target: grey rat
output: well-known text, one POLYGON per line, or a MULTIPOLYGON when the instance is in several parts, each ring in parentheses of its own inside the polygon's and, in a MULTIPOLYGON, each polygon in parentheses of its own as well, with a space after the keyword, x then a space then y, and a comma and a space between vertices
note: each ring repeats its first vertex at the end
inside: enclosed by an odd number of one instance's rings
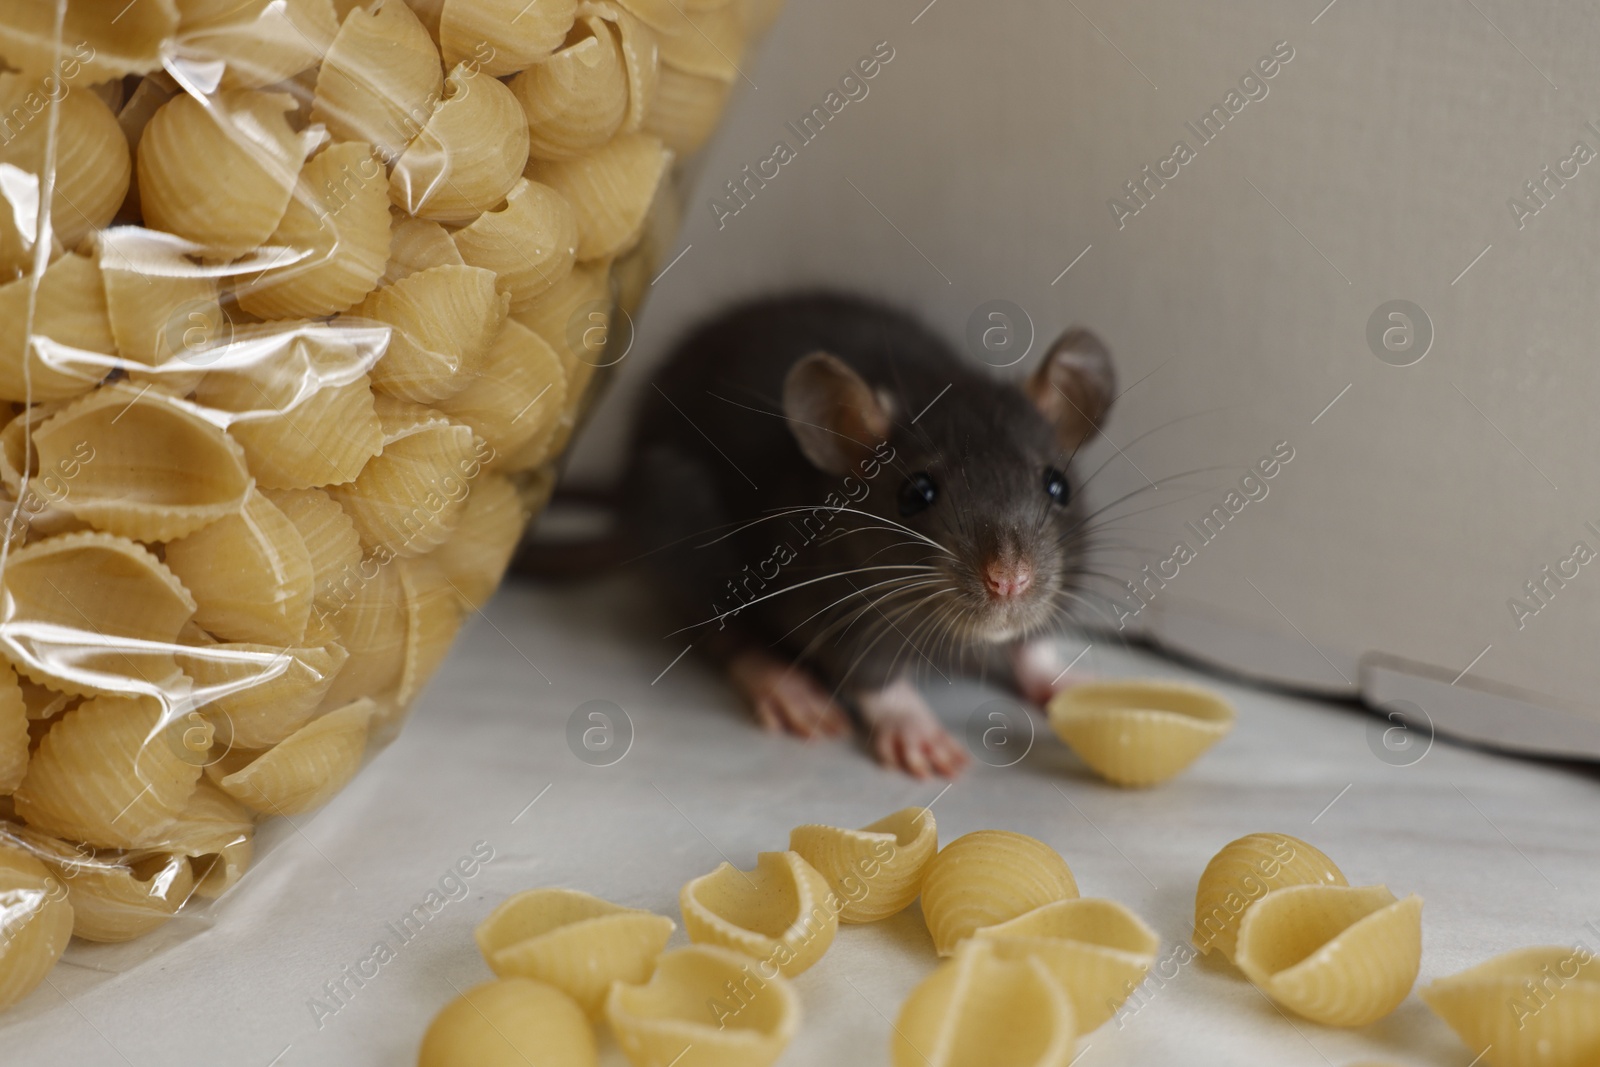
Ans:
POLYGON ((1005 382, 964 360, 925 326, 901 311, 851 296, 812 294, 758 300, 735 308, 692 331, 678 344, 644 396, 618 507, 638 553, 695 646, 721 663, 762 723, 806 736, 847 730, 846 705, 857 710, 879 760, 919 776, 957 773, 968 760, 911 682, 917 670, 958 668, 1002 651, 1022 696, 1041 703, 1055 686, 1040 642, 1064 623, 1082 571, 1085 518, 1070 460, 1104 418, 1116 387, 1106 346, 1085 330, 1068 330, 1046 351, 1021 384, 1005 382))

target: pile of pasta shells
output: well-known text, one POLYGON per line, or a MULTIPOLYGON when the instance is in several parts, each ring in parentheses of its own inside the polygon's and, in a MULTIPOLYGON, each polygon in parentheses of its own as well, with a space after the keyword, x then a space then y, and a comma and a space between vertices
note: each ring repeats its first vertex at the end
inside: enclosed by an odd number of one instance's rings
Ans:
POLYGON ((125 941, 164 923, 193 896, 217 897, 250 863, 256 821, 318 807, 357 772, 370 743, 388 737, 444 655, 461 620, 493 592, 527 520, 547 500, 557 460, 593 387, 613 309, 635 306, 677 222, 673 165, 710 135, 748 41, 776 12, 768 0, 76 0, 0 4, 0 498, 7 512, 0 562, 0 1008, 29 993, 70 939, 125 941))

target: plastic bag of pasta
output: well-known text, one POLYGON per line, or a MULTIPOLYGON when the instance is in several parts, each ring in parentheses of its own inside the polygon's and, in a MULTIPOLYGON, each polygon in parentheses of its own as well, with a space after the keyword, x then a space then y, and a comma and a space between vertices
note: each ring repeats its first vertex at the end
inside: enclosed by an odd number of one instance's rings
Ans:
POLYGON ((723 0, 8 0, 0 4, 0 747, 0 1008, 25 997, 69 946, 132 940, 224 893, 250 867, 257 823, 321 806, 398 726, 464 620, 493 590, 593 387, 612 308, 636 300, 674 224, 673 164, 706 138, 735 78, 737 57, 772 5, 723 0))

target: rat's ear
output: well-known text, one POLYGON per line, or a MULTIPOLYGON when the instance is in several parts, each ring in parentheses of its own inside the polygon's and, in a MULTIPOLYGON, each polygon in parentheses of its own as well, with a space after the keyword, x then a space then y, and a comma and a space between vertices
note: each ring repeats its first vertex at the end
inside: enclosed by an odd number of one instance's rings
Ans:
POLYGON ((1035 405, 1055 427, 1058 439, 1066 449, 1073 450, 1099 429, 1115 395, 1116 378, 1109 350, 1092 332, 1073 327, 1061 335, 1026 382, 1024 390, 1035 405))
POLYGON ((833 355, 818 351, 804 357, 791 368, 784 382, 782 401, 783 411, 805 457, 821 470, 843 475, 888 437, 892 417, 883 400, 851 367, 833 355))

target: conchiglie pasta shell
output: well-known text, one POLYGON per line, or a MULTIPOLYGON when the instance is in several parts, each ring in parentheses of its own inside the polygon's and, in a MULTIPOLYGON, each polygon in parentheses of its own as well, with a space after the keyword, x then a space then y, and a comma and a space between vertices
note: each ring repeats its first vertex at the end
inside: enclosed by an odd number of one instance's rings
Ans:
POLYGON ((221 306, 217 278, 197 269, 188 257, 200 248, 176 236, 134 227, 118 227, 101 234, 99 260, 111 332, 119 355, 136 365, 129 374, 167 385, 168 391, 187 393, 199 376, 198 363, 224 339, 231 324, 221 306))
POLYGON ((466 264, 449 233, 437 222, 398 214, 392 221, 390 255, 381 283, 386 286, 411 275, 438 266, 466 264))
POLYGON ((214 898, 237 882, 248 866, 253 853, 254 815, 210 781, 202 778, 184 810, 156 847, 160 850, 189 858, 197 879, 193 893, 205 898, 214 898))
POLYGON ((0 580, 8 608, 0 627, 0 641, 6 656, 27 678, 71 694, 166 691, 181 679, 170 649, 197 605, 170 570, 144 547, 129 540, 99 533, 68 533, 11 552, 0 580))
POLYGON ((513 318, 543 338, 558 355, 569 380, 568 391, 569 402, 575 401, 587 380, 573 384, 584 368, 591 370, 605 360, 605 344, 610 332, 612 306, 607 263, 577 263, 572 272, 535 301, 527 310, 512 313, 513 318))
POLYGON ((648 979, 675 926, 671 919, 645 911, 623 907, 572 889, 546 888, 524 891, 505 900, 475 929, 475 939, 485 960, 499 978, 522 977, 549 983, 572 997, 592 1019, 601 1016, 612 981, 638 985, 648 979))
POLYGON ((596 14, 580 16, 563 47, 543 63, 529 67, 513 79, 510 86, 526 113, 530 136, 530 156, 540 159, 570 159, 600 147, 618 133, 627 115, 629 102, 629 77, 618 31, 596 14))
POLYGON ((1154 785, 1175 776, 1232 730, 1237 715, 1230 703, 1205 688, 1176 683, 1119 681, 1078 685, 1061 691, 1048 704, 1051 727, 1099 775, 1120 786, 1139 787, 1154 785))
POLYGON ((22 690, 15 673, 8 664, 0 663, 0 795, 10 794, 17 788, 26 772, 30 753, 29 716, 22 690))
POLYGON ((598 1062, 594 1034, 581 1009, 564 994, 550 986, 521 977, 488 982, 470 988, 446 1005, 433 1019, 423 1037, 417 1058, 417 1067, 519 1067, 529 1064, 569 1067, 595 1067, 598 1062))
POLYGON ((194 698, 203 716, 215 724, 219 738, 243 749, 264 749, 281 741, 305 724, 322 702, 335 677, 348 657, 339 645, 330 641, 326 644, 291 647, 245 643, 222 643, 177 653, 178 664, 194 680, 194 698))
POLYGON ((465 264, 495 271, 497 290, 509 294, 511 311, 525 309, 572 270, 577 246, 577 224, 571 207, 557 191, 521 178, 507 195, 504 208, 486 212, 453 235, 453 240, 465 264))
POLYGON ((61 505, 98 529, 140 540, 161 541, 178 538, 239 509, 252 482, 243 451, 220 427, 205 418, 195 406, 151 388, 137 389, 126 383, 110 384, 64 408, 33 432, 41 471, 76 458, 82 462, 61 505), (78 453, 84 446, 91 450, 87 459, 78 453))
POLYGON ((164 724, 162 707, 154 697, 101 697, 85 701, 53 724, 35 752, 25 779, 14 795, 16 811, 33 829, 100 847, 137 848, 153 842, 174 823, 193 793, 201 770, 182 732, 193 727, 181 720, 164 724))
POLYGON ((724 79, 682 71, 675 67, 663 64, 650 110, 644 122, 645 131, 657 135, 670 150, 681 155, 691 154, 703 146, 715 129, 731 91, 732 83, 724 79))
POLYGON ((825 879, 795 852, 759 852, 755 869, 746 873, 725 862, 710 873, 688 882, 679 893, 685 929, 691 941, 718 945, 739 951, 788 977, 798 975, 818 961, 831 944, 837 931, 839 903, 825 879))
POLYGON ((297 528, 311 558, 315 579, 313 601, 315 606, 326 609, 338 605, 341 584, 351 579, 362 558, 360 539, 348 514, 325 492, 319 489, 269 490, 264 493, 297 528))
POLYGON ((444 87, 439 53, 417 16, 401 0, 384 0, 369 7, 355 7, 346 15, 318 73, 311 113, 312 121, 324 123, 335 139, 372 143, 386 162, 395 159, 424 125, 444 87))
POLYGON ((528 518, 513 482, 499 475, 485 474, 474 484, 461 519, 452 537, 427 557, 441 569, 459 600, 461 609, 467 612, 481 608, 497 587, 522 536, 528 518))
POLYGON ((742 57, 746 39, 742 8, 731 3, 712 9, 682 11, 672 4, 671 14, 657 19, 653 25, 657 32, 661 63, 686 72, 732 81, 740 75, 738 64, 742 57))
POLYGON ((1069 866, 1051 847, 1036 839, 1008 831, 984 830, 967 834, 946 845, 935 857, 925 873, 921 890, 923 914, 938 954, 946 957, 954 952, 956 945, 979 928, 1005 922, 1045 904, 1079 896, 1077 886, 1069 866))
POLYGON ((614 24, 622 50, 628 82, 629 99, 627 111, 619 133, 633 133, 639 130, 651 105, 656 88, 660 63, 656 31, 614 0, 584 0, 579 9, 580 15, 596 15, 614 24))
POLYGON ((320 716, 259 757, 220 779, 221 788, 243 804, 265 815, 292 815, 318 808, 348 783, 360 766, 366 743, 368 722, 374 707, 371 700, 361 699, 320 716))
POLYGON ((453 589, 447 576, 430 558, 397 561, 404 595, 407 627, 405 650, 399 688, 396 699, 401 706, 406 705, 418 694, 448 652, 460 624, 459 594, 453 589))
POLYGON ((1590 948, 1553 946, 1525 948, 1505 953, 1459 973, 1442 978, 1419 990, 1419 995, 1474 1051, 1482 1050, 1481 1061, 1489 1067, 1587 1067, 1600 1061, 1600 966, 1590 948))
POLYGON ((641 985, 613 984, 604 1011, 625 1055, 635 1067, 674 1064, 678 1067, 768 1067, 777 1060, 800 1028, 801 1000, 786 977, 767 974, 742 954, 717 946, 693 945, 665 953, 657 961, 651 980, 641 985), (728 984, 743 992, 741 1000, 728 1004, 728 984), (708 1002, 724 1005, 728 1014, 720 1018, 707 1008, 708 1002))
POLYGON ((1422 898, 1413 895, 1397 901, 1385 886, 1350 887, 1346 886, 1302 885, 1273 890, 1246 911, 1240 925, 1235 961, 1248 978, 1279 1004, 1306 1018, 1330 1026, 1356 1027, 1370 1024, 1393 1011, 1410 992, 1420 967, 1422 898))
POLYGON ((284 115, 294 108, 293 96, 237 91, 220 93, 206 104, 187 94, 174 97, 154 114, 140 139, 137 166, 141 203, 147 225, 179 235, 206 248, 208 256, 222 260, 232 259, 267 242, 284 215, 307 151, 306 141, 293 131, 284 115))
POLYGON ((467 480, 477 465, 475 436, 468 427, 438 416, 387 421, 383 453, 369 462, 353 483, 329 487, 328 492, 350 515, 364 547, 399 556, 420 556, 446 540, 458 521, 468 494, 467 480))
POLYGON ((75 68, 80 71, 78 78, 84 85, 128 74, 142 74, 162 68, 162 45, 177 27, 177 12, 173 0, 151 0, 129 9, 124 0, 75 0, 66 9, 60 40, 69 43, 58 52, 55 22, 56 6, 46 3, 7 3, 0 6, 0 54, 16 69, 38 76, 57 72, 58 63, 63 77, 75 68))
POLYGON ((1281 833, 1253 833, 1229 843, 1214 856, 1201 875, 1197 888, 1193 945, 1205 954, 1216 948, 1228 961, 1233 962, 1240 918, 1251 904, 1275 889, 1302 884, 1347 886, 1346 878, 1331 859, 1307 842, 1281 833))
POLYGON ((72 932, 73 910, 60 880, 36 858, 21 849, 0 845, 0 898, 8 902, 0 920, 0 1010, 15 1004, 40 984, 66 948, 72 932))
POLYGON ((375 557, 365 559, 350 580, 340 585, 335 602, 321 609, 337 634, 339 645, 345 649, 349 657, 324 698, 324 706, 335 706, 371 694, 382 693, 398 684, 404 662, 408 629, 403 590, 393 561, 380 564, 375 557))
POLYGON ((1108 1021, 1148 973, 1161 943, 1157 934, 1128 909, 1111 900, 1079 898, 1044 905, 1009 921, 976 930, 973 938, 989 942, 1000 959, 1034 958, 1044 964, 1071 998, 1080 1033, 1087 1033, 1108 1021))
POLYGON ((559 357, 543 339, 513 319, 506 319, 477 376, 461 391, 434 404, 436 408, 455 420, 465 423, 498 455, 515 453, 531 440, 548 438, 553 434, 567 401, 566 376, 559 357))
POLYGON ((239 285, 235 292, 240 307, 261 319, 278 319, 325 316, 348 309, 371 292, 384 272, 390 247, 390 221, 385 169, 366 143, 340 143, 330 146, 306 163, 290 201, 269 243, 296 261, 267 270, 239 285))
POLYGON ((954 959, 942 965, 907 995, 891 1034, 891 1061, 895 1067, 1066 1067, 1072 1060, 1078 1029, 1070 997, 1038 959, 1002 959, 987 942, 975 941, 964 944, 954 959))
POLYGON ((107 375, 115 361, 109 354, 114 345, 99 268, 86 256, 67 254, 52 262, 38 282, 30 330, 29 321, 30 278, 22 278, 0 286, 0 400, 32 402, 66 399, 87 391, 107 375))
POLYGON ((465 223, 499 203, 512 188, 527 162, 528 136, 526 119, 519 103, 508 87, 482 71, 465 64, 454 67, 446 79, 445 93, 421 130, 395 163, 390 182, 390 200, 409 214, 448 223, 465 223))
POLYGON ((422 271, 379 289, 349 313, 350 317, 391 327, 388 349, 371 371, 375 387, 384 393, 423 403, 442 399, 464 388, 478 372, 505 316, 505 299, 497 292, 494 272, 475 267, 445 265, 422 271))
POLYGON ((844 903, 838 918, 842 923, 862 923, 882 920, 906 908, 919 894, 924 873, 937 851, 937 828, 931 812, 927 808, 913 807, 901 810, 856 831, 811 823, 791 830, 789 846, 822 875, 844 903))
POLYGON ((511 74, 545 59, 562 43, 573 23, 578 0, 444 0, 440 13, 439 40, 445 64, 474 63, 489 75, 496 78, 511 74))
POLYGON ((653 134, 623 134, 605 146, 584 157, 568 161, 534 161, 527 167, 527 177, 553 187, 571 203, 577 222, 579 237, 577 259, 584 261, 618 255, 632 247, 641 234, 647 212, 671 160, 671 154, 653 134))
POLYGON ((52 227, 64 247, 73 248, 91 231, 107 225, 113 219, 127 192, 132 170, 129 146, 110 107, 94 93, 61 89, 58 80, 53 104, 48 86, 36 76, 0 74, 0 114, 6 117, 0 148, 0 164, 9 164, 36 176, 47 172, 46 159, 52 117, 48 108, 55 107, 56 142, 53 177, 49 184, 52 227), (19 123, 16 116, 31 114, 30 100, 46 99, 45 109, 19 123))
POLYGON ((196 884, 188 857, 150 849, 126 853, 111 852, 85 855, 65 842, 47 842, 35 837, 32 842, 64 884, 74 915, 72 935, 88 941, 117 943, 137 938, 164 924, 187 902, 196 884))
POLYGON ((208 0, 178 0, 182 19, 174 46, 179 55, 194 63, 226 63, 221 82, 223 89, 255 89, 281 82, 314 66, 326 52, 338 29, 338 18, 330 0, 245 0, 241 3, 213 3, 208 0))
MULTIPOLYGON (((16 543, 82 527, 77 520, 59 504, 71 490, 71 481, 81 469, 78 455, 57 467, 49 468, 41 476, 38 451, 28 442, 33 430, 61 409, 59 403, 44 403, 26 409, 0 429, 0 480, 8 497, 0 506, 6 511, 5 521, 16 543)), ((93 455, 84 447, 80 455, 93 455)))

